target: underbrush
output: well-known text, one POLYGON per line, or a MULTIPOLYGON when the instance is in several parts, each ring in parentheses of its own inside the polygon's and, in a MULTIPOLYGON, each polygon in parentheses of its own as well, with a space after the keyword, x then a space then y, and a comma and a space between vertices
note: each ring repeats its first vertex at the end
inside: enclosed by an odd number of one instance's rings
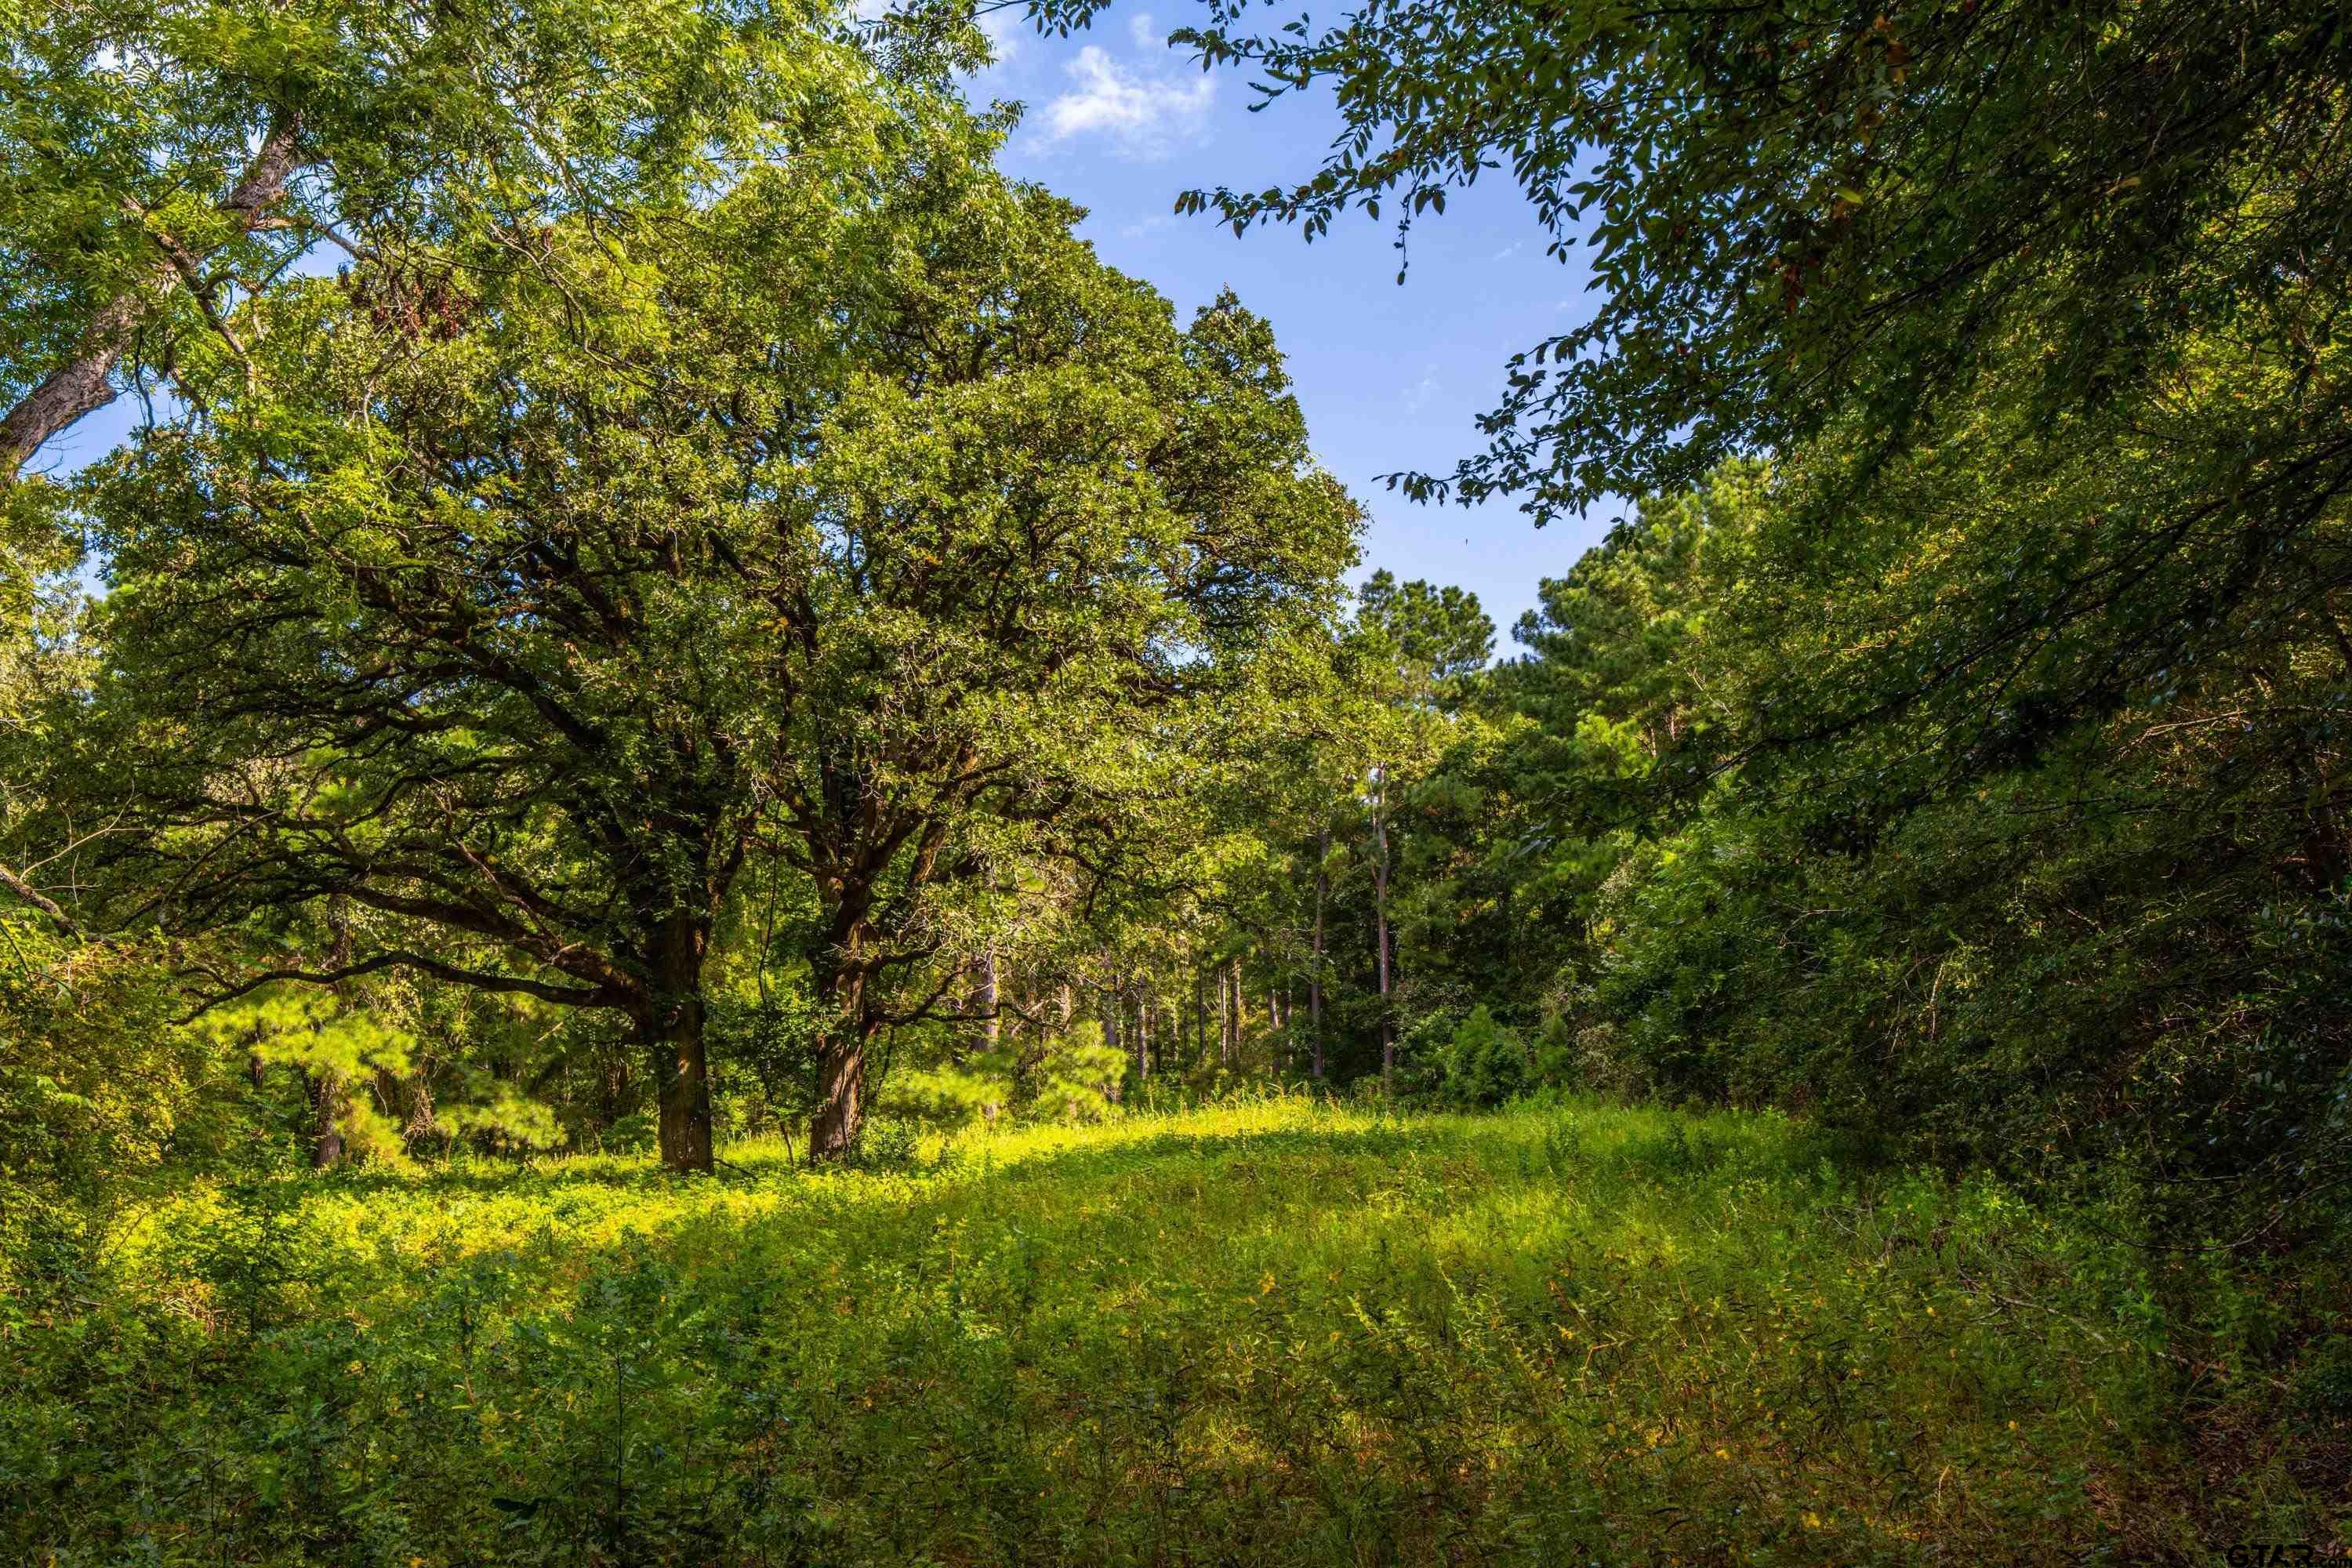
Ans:
POLYGON ((1781 1119, 1561 1106, 1484 1117, 1410 1117, 1283 1101, 927 1144, 894 1170, 809 1173, 782 1144, 732 1147, 719 1179, 685 1182, 619 1157, 456 1166, 430 1175, 270 1176, 191 1192, 80 1237, 12 1219, 0 1423, 0 1543, 27 1563, 1741 1563, 2195 1560, 2239 1542, 2338 1542, 2347 1521, 2348 1385, 2334 1362, 2298 1372, 2275 1349, 2320 1327, 2352 1335, 2341 1283, 2147 1258, 2096 1216, 2040 1213, 1992 1182, 1856 1173, 1822 1136, 1781 1119), (2199 1302, 2193 1324, 2158 1300, 2199 1302))

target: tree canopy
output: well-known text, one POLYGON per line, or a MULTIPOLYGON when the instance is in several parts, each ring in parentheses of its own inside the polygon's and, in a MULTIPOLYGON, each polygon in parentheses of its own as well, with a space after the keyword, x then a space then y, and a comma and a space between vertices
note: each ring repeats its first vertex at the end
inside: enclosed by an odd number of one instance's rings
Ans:
POLYGON ((234 979, 345 979, 393 967, 568 1006, 618 1010, 660 1059, 665 1155, 709 1165, 700 978, 728 898, 749 864, 772 855, 809 879, 824 913, 805 955, 826 1025, 830 1152, 855 1135, 861 1051, 884 1022, 912 1023, 932 1001, 898 981, 944 944, 940 892, 1024 854, 1101 858, 1129 795, 1162 788, 1287 622, 1311 626, 1350 549, 1353 509, 1311 466, 1269 333, 1229 298, 1179 332, 1163 300, 1108 271, 1068 236, 1071 209, 989 173, 983 127, 943 128, 877 183, 788 168, 752 180, 670 243, 630 247, 576 224, 535 232, 542 264, 512 271, 422 330, 383 313, 373 269, 283 288, 248 311, 259 374, 231 354, 186 380, 192 411, 88 481, 109 578, 96 721, 58 789, 89 780, 127 811, 99 849, 119 903, 193 931, 341 899, 393 917, 332 965, 289 963, 234 979))

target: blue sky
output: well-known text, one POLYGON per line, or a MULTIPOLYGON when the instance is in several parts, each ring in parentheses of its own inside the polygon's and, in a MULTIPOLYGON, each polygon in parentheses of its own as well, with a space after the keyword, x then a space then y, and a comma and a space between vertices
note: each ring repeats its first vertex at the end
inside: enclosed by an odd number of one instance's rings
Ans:
POLYGON ((1002 161, 1010 174, 1038 182, 1090 209, 1082 232, 1108 262, 1158 287, 1185 317, 1227 285, 1276 329, 1319 455, 1371 513, 1362 575, 1377 567, 1473 590, 1498 625, 1498 652, 1508 652, 1508 627, 1534 601, 1538 578, 1560 575, 1608 527, 1607 512, 1538 529, 1507 501, 1473 509, 1417 505, 1382 489, 1377 476, 1403 468, 1443 471, 1479 444, 1473 418, 1498 400, 1508 355, 1591 313, 1581 260, 1546 258, 1544 233, 1505 171, 1449 199, 1445 215, 1415 225, 1407 282, 1397 286, 1393 227, 1358 217, 1308 246, 1292 227, 1255 228, 1238 238, 1206 216, 1172 217, 1175 195, 1191 186, 1261 189, 1313 174, 1339 121, 1326 101, 1286 100, 1253 115, 1246 76, 1229 68, 1207 75, 1163 37, 1186 12, 1128 0, 1070 40, 1040 37, 1008 12, 991 19, 1000 61, 970 84, 974 99, 1022 101, 1027 110, 1002 161))

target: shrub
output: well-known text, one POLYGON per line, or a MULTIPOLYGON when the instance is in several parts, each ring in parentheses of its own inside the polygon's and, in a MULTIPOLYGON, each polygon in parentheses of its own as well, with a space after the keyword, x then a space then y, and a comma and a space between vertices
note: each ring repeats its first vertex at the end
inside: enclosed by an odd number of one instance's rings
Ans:
POLYGON ((1479 1005, 1454 1026, 1440 1051, 1441 1095, 1451 1103, 1467 1106, 1497 1106, 1521 1094, 1534 1084, 1534 1061, 1527 1045, 1517 1032, 1496 1021, 1485 1005, 1479 1005))

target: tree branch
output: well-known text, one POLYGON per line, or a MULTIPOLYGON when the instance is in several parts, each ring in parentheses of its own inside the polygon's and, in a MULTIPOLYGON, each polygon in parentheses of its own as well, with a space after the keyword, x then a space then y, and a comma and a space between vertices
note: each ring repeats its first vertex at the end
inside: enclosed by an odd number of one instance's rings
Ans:
MULTIPOLYGON (((84 329, 69 360, 42 380, 0 417, 0 492, 14 485, 23 466, 51 438, 113 400, 111 376, 151 309, 168 296, 183 277, 181 266, 168 255, 141 281, 100 307, 84 329)), ((289 115, 277 118, 247 168, 218 211, 238 222, 241 232, 250 233, 264 222, 298 163, 299 119, 289 115)))
POLYGON ((265 972, 207 999, 174 1023, 183 1026, 266 984, 286 980, 313 984, 329 984, 390 968, 406 968, 488 993, 529 994, 554 1004, 575 1006, 616 1005, 618 1001, 606 987, 566 987, 520 977, 470 971, 412 952, 394 952, 322 973, 287 968, 265 972))

